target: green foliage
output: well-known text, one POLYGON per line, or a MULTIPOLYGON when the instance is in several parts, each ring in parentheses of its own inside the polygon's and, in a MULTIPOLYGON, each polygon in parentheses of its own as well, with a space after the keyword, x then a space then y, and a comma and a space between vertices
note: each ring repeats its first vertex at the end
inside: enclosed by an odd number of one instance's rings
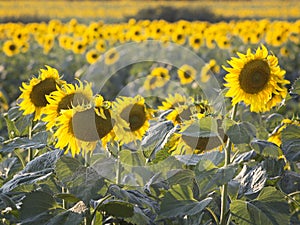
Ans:
POLYGON ((239 224, 244 225, 267 225, 265 224, 271 225, 288 224, 290 216, 289 215, 289 207, 282 193, 273 187, 265 187, 261 192, 257 198, 251 201, 238 200, 234 200, 230 205, 230 209, 233 216, 233 221, 239 224))

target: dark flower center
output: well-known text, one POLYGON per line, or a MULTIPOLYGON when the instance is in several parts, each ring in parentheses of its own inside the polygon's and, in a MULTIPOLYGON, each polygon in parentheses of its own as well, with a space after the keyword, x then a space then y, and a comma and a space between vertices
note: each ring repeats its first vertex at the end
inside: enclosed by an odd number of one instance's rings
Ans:
POLYGON ((109 110, 105 109, 104 112, 106 119, 105 119, 101 117, 96 114, 93 108, 84 111, 78 112, 75 113, 72 120, 70 121, 70 125, 71 131, 77 139, 88 142, 91 142, 99 140, 104 137, 111 131, 113 127, 111 117, 109 110))
POLYGON ((43 107, 47 105, 48 103, 48 102, 45 96, 50 94, 51 92, 56 91, 56 81, 52 78, 46 78, 46 79, 42 81, 33 87, 31 92, 30 94, 30 98, 33 104, 37 107, 43 107))
POLYGON ((128 122, 130 127, 131 132, 132 131, 136 131, 140 129, 144 124, 146 120, 146 115, 144 106, 139 104, 133 104, 135 105, 130 105, 124 109, 121 113, 121 118, 128 122))
POLYGON ((76 106, 84 104, 88 104, 89 103, 89 99, 84 95, 81 93, 74 93, 67 95, 62 98, 59 103, 57 108, 57 112, 58 114, 61 110, 73 108, 71 107, 73 106, 77 107, 76 106))
POLYGON ((270 68, 267 62, 263 60, 257 59, 251 61, 247 63, 241 71, 239 78, 239 82, 242 89, 247 93, 254 94, 258 93, 265 88, 270 78, 270 68))

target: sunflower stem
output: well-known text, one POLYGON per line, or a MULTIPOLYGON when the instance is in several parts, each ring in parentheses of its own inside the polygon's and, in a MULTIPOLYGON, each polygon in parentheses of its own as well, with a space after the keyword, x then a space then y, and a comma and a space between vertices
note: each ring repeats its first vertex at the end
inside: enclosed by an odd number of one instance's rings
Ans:
MULTIPOLYGON (((30 148, 28 150, 28 162, 30 162, 33 158, 33 150, 34 149, 30 148)), ((31 140, 32 138, 32 120, 31 122, 28 129, 28 139, 31 140)))
MULTIPOLYGON (((220 225, 225 225, 227 224, 226 215, 228 211, 227 206, 227 199, 228 185, 227 183, 223 185, 221 189, 221 208, 220 221, 220 225)), ((225 148, 225 160, 224 167, 228 166, 229 165, 231 160, 230 159, 232 143, 229 137, 227 140, 227 142, 225 148)), ((238 103, 233 106, 231 117, 232 120, 234 120, 236 115, 238 103)))
POLYGON ((120 155, 121 147, 122 146, 118 145, 117 161, 116 174, 116 183, 118 186, 121 182, 121 168, 120 155))

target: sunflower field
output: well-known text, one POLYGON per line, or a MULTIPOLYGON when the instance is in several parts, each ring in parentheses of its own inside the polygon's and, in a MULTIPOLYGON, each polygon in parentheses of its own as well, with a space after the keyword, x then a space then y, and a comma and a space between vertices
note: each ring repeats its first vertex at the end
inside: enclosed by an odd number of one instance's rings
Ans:
POLYGON ((101 2, 31 1, 1 1, 0 6, 0 217, 0 224, 9 225, 93 225, 108 224, 171 225, 300 225, 300 8, 297 1, 266 1, 258 5, 251 1, 217 2, 178 1, 150 2, 147 9, 142 1, 101 2), (178 16, 184 7, 195 19, 178 16), (199 14, 212 17, 199 20, 199 14))

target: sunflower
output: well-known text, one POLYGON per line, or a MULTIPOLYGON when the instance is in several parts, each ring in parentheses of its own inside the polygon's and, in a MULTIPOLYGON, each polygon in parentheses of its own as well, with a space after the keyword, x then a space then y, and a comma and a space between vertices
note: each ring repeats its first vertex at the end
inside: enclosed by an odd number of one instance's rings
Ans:
POLYGON ((216 149, 221 148, 227 139, 226 135, 224 134, 224 130, 222 129, 220 119, 218 122, 218 133, 219 137, 214 136, 212 137, 199 137, 196 135, 191 134, 191 133, 188 129, 198 123, 201 123, 201 118, 200 120, 192 121, 187 121, 186 123, 182 124, 178 135, 176 132, 177 140, 176 147, 172 149, 171 155, 193 154, 197 154, 216 149))
POLYGON ((82 153, 90 152, 94 150, 98 141, 101 140, 104 147, 106 146, 107 142, 113 140, 114 136, 115 137, 113 129, 113 121, 111 117, 111 113, 110 109, 111 103, 104 101, 102 96, 98 95, 94 98, 93 104, 83 105, 79 105, 70 109, 62 110, 60 115, 57 118, 57 129, 54 133, 54 137, 58 139, 55 147, 63 149, 65 148, 67 154, 70 150, 73 157, 78 154, 82 151, 82 153))
POLYGON ((48 95, 52 92, 57 90, 58 87, 66 82, 60 79, 58 71, 50 66, 46 66, 47 69, 40 69, 41 72, 38 78, 33 77, 28 85, 24 82, 22 83, 22 87, 20 87, 22 94, 18 97, 23 101, 19 104, 20 110, 24 110, 23 114, 26 115, 30 114, 35 113, 34 120, 39 120, 47 104, 49 103, 46 97, 48 95))
POLYGON ((89 64, 93 64, 97 62, 100 58, 101 60, 101 56, 99 52, 95 49, 93 49, 89 50, 86 54, 86 59, 89 64))
POLYGON ((158 106, 158 109, 161 110, 165 110, 174 109, 176 107, 183 105, 184 105, 195 102, 193 101, 195 100, 191 97, 188 98, 188 99, 184 96, 181 95, 177 93, 173 95, 169 94, 167 98, 163 101, 161 106, 158 106))
POLYGON ((114 48, 112 48, 105 53, 105 57, 104 60, 106 65, 111 65, 117 62, 118 61, 120 56, 118 51, 114 48))
POLYGON ((19 47, 16 42, 11 40, 6 40, 8 41, 4 42, 3 47, 3 51, 6 55, 10 57, 19 53, 19 47))
POLYGON ((137 140, 141 140, 143 136, 146 132, 150 126, 149 119, 152 118, 152 111, 146 107, 144 98, 138 95, 135 97, 120 97, 116 99, 112 106, 112 114, 115 121, 115 126, 114 130, 116 135, 116 140, 120 141, 121 144, 126 144, 132 142, 136 142, 137 140))
POLYGON ((163 67, 155 67, 151 72, 146 78, 144 85, 145 90, 152 90, 159 87, 162 87, 169 81, 170 77, 169 70, 163 67))
POLYGON ((224 86, 230 88, 226 94, 226 97, 232 97, 232 104, 234 105, 241 101, 243 101, 246 105, 250 105, 250 111, 257 112, 262 112, 269 111, 274 106, 281 102, 286 96, 287 92, 285 85, 290 83, 289 81, 284 79, 285 71, 279 67, 277 57, 273 55, 268 55, 268 50, 263 45, 257 49, 254 55, 249 48, 246 54, 238 53, 239 58, 233 58, 227 63, 233 67, 231 68, 223 67, 228 73, 225 77, 225 82, 224 86))
POLYGON ((52 92, 48 95, 46 97, 48 104, 45 108, 44 113, 47 115, 41 119, 47 123, 46 127, 49 131, 56 123, 56 118, 60 115, 62 110, 70 109, 79 105, 85 105, 89 104, 92 100, 93 96, 91 85, 90 83, 86 83, 84 87, 82 83, 78 79, 79 85, 75 84, 65 84, 57 90, 52 92))
POLYGON ((211 59, 208 63, 205 64, 201 70, 201 73, 200 78, 201 82, 205 83, 208 82, 211 76, 211 73, 216 74, 218 74, 220 71, 220 66, 217 64, 215 59, 211 59))
POLYGON ((199 49, 203 44, 203 35, 200 33, 195 33, 197 34, 192 34, 194 35, 190 36, 189 40, 189 44, 195 51, 199 50, 199 49))
POLYGON ((191 120, 195 118, 201 118, 211 112, 210 106, 209 106, 207 101, 203 101, 199 102, 195 102, 183 105, 176 106, 173 111, 166 116, 166 119, 171 121, 175 124, 181 124, 187 121, 191 120))
POLYGON ((194 80, 196 76, 196 71, 192 66, 185 64, 179 68, 177 72, 178 74, 179 80, 180 78, 180 83, 184 85, 184 84, 188 84, 194 81, 194 80))
POLYGON ((111 116, 111 103, 107 101, 104 101, 103 97, 100 95, 96 95, 94 102, 95 106, 95 111, 97 115, 96 125, 98 134, 102 142, 102 146, 106 148, 107 143, 113 140, 115 137, 114 128, 113 130, 114 125, 114 121, 111 116))
POLYGON ((185 30, 180 29, 176 29, 174 33, 173 33, 171 37, 173 42, 175 42, 175 43, 180 45, 184 45, 186 41, 186 35, 184 31, 185 30))
POLYGON ((93 151, 99 138, 96 131, 95 116, 95 111, 91 108, 86 108, 83 106, 78 106, 71 109, 66 110, 62 110, 61 115, 57 117, 57 129, 54 133, 54 137, 57 138, 57 142, 55 146, 57 148, 63 149, 66 148, 65 154, 67 154, 70 150, 73 157, 77 154, 79 154, 82 149, 82 153, 89 151, 93 151))

